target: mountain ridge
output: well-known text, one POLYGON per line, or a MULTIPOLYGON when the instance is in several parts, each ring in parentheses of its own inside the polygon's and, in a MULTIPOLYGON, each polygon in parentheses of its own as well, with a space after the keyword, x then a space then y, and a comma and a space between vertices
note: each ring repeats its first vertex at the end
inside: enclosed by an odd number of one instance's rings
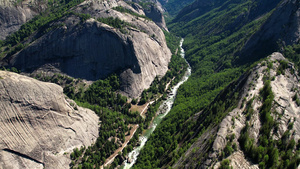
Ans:
MULTIPOLYGON (((2 66, 15 67, 20 70, 30 73, 38 74, 44 72, 60 73, 68 75, 72 77, 95 81, 95 80, 102 79, 116 72, 120 75, 122 84, 121 90, 124 95, 134 98, 139 96, 144 89, 148 88, 156 76, 161 77, 167 72, 169 62, 171 57, 171 53, 166 44, 164 33, 156 24, 144 15, 143 11, 136 11, 128 4, 123 1, 86 1, 70 9, 74 12, 67 13, 57 20, 53 21, 46 30, 42 29, 37 31, 34 38, 28 43, 21 45, 21 50, 16 53, 8 54, 2 61, 2 66), (88 19, 92 17, 96 19, 88 19), (100 18, 108 18, 104 20, 100 18)), ((18 49, 18 46, 12 49, 18 49)))
POLYGON ((237 54, 243 56, 239 59, 245 59, 245 57, 249 57, 250 55, 254 55, 263 56, 268 55, 277 50, 279 51, 281 46, 286 46, 299 43, 299 39, 300 31, 299 32, 300 17, 298 13, 296 12, 300 10, 300 5, 299 1, 290 0, 286 0, 281 2, 273 13, 260 30, 253 35, 246 43, 244 47, 241 52, 237 54))
MULTIPOLYGON (((292 98, 294 91, 298 83, 298 78, 297 74, 294 74, 295 70, 292 63, 288 63, 289 65, 285 71, 284 75, 276 73, 285 59, 280 53, 273 53, 269 58, 259 63, 247 72, 240 78, 246 78, 246 83, 242 84, 240 98, 236 107, 231 108, 226 116, 218 126, 210 129, 206 132, 210 134, 210 130, 215 131, 213 135, 213 142, 210 149, 203 151, 197 148, 197 145, 207 142, 201 136, 187 151, 185 155, 181 157, 173 167, 186 168, 193 166, 193 168, 219 168, 221 165, 221 161, 228 159, 231 161, 230 166, 237 168, 259 168, 259 164, 253 164, 253 161, 249 161, 249 156, 239 147, 242 147, 240 140, 243 129, 248 121, 251 129, 249 133, 250 137, 254 139, 256 144, 259 144, 259 141, 262 134, 262 127, 264 123, 261 121, 259 113, 263 104, 259 101, 260 93, 264 85, 263 79, 268 72, 265 70, 270 68, 270 76, 272 89, 275 96, 272 106, 275 109, 285 109, 282 119, 277 119, 279 124, 278 136, 274 135, 273 138, 281 140, 280 139, 286 131, 295 131, 293 135, 289 139, 291 142, 294 138, 296 143, 299 138, 299 125, 299 121, 294 121, 294 117, 297 117, 297 114, 299 107, 296 102, 292 98), (203 163, 195 163, 199 158, 194 155, 200 155, 205 159, 203 163), (253 112, 255 114, 248 114, 250 108, 253 112), (294 127, 289 128, 290 123, 294 123, 294 127), (271 63, 273 63, 273 67, 269 68, 271 63), (209 152, 207 156, 203 155, 207 152, 209 152), (251 108, 249 103, 250 99, 251 101, 251 108), (230 142, 230 148, 227 147, 230 142), (291 122, 288 121, 292 118, 291 122), (195 158, 195 160, 189 160, 195 158), (291 94, 287 92, 288 90, 291 94), (247 120, 249 118, 252 120, 247 120)), ((293 163, 291 166, 298 164, 299 159, 292 158, 293 163)), ((283 165, 284 161, 281 161, 281 166, 283 165)), ((214 102, 218 102, 218 100, 214 100, 214 102)), ((272 117, 276 117, 275 113, 272 117)))

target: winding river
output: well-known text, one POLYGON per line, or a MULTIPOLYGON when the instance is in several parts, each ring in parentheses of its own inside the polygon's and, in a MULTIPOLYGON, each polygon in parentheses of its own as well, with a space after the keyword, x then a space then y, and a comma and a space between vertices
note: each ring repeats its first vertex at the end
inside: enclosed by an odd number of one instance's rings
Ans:
MULTIPOLYGON (((167 100, 163 101, 163 102, 160 106, 157 113, 158 114, 153 121, 149 129, 146 130, 143 135, 139 137, 140 142, 140 146, 137 147, 132 151, 128 154, 128 160, 125 160, 123 164, 123 169, 128 169, 132 167, 135 163, 141 150, 144 146, 148 139, 155 129, 156 127, 169 112, 171 109, 175 99, 177 92, 178 88, 186 81, 187 81, 191 74, 191 68, 189 64, 188 63, 188 68, 186 72, 181 81, 172 88, 170 93, 168 95, 167 100)), ((183 38, 180 42, 181 57, 183 57, 184 59, 185 54, 184 50, 182 46, 184 40, 183 38)))

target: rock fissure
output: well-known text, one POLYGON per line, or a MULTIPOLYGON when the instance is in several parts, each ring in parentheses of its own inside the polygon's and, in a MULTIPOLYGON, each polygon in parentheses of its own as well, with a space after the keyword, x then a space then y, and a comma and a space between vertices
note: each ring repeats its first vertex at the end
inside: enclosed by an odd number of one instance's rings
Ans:
POLYGON ((65 126, 59 124, 58 127, 61 127, 67 130, 71 130, 72 131, 76 134, 76 132, 73 128, 69 127, 65 127, 65 126))
POLYGON ((44 163, 40 161, 25 154, 21 153, 17 151, 15 151, 11 149, 6 148, 1 150, 14 154, 23 158, 28 159, 35 162, 43 165, 44 166, 46 165, 44 163))

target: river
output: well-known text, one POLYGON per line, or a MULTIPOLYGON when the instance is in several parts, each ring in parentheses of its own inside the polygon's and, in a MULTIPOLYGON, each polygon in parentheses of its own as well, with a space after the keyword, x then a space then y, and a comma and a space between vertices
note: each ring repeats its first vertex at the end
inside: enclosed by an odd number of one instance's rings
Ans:
MULTIPOLYGON (((191 68, 189 64, 188 63, 188 68, 186 72, 181 81, 172 88, 170 93, 168 95, 167 100, 163 101, 158 110, 157 115, 150 126, 150 128, 145 131, 143 135, 139 137, 140 142, 140 146, 136 147, 133 151, 131 151, 128 155, 129 160, 125 160, 123 164, 123 169, 128 169, 132 167, 135 163, 137 159, 141 149, 143 148, 148 139, 155 129, 156 127, 169 112, 171 109, 173 104, 176 97, 177 91, 180 86, 181 85, 186 81, 187 81, 191 74, 191 68)), ((184 39, 180 40, 180 45, 181 57, 185 58, 185 52, 182 46, 184 39)))

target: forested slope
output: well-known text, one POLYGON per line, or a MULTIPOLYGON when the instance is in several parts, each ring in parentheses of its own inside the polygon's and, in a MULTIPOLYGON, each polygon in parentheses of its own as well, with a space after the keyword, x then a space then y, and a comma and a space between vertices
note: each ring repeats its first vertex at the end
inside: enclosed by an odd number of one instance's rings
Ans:
POLYGON ((181 9, 186 6, 192 3, 195 0, 159 0, 159 1, 166 10, 166 11, 171 18, 176 16, 181 9))
MULTIPOLYGON (((299 103, 298 94, 299 86, 298 79, 298 74, 295 70, 293 63, 287 61, 281 53, 273 53, 272 55, 257 64, 252 68, 247 71, 236 81, 232 83, 216 97, 216 99, 199 115, 198 122, 204 125, 206 120, 200 117, 209 112, 220 120, 220 114, 224 116, 219 124, 215 119, 206 132, 197 139, 180 159, 172 166, 175 168, 225 168, 231 166, 235 168, 296 168, 300 163, 299 152, 300 122, 297 118, 299 111, 299 103), (209 139, 202 139, 208 133, 210 134, 209 139), (205 150, 202 145, 207 145, 205 150), (222 101, 225 106, 221 105, 222 101), (232 95, 237 97, 229 97, 232 95)), ((200 129, 201 125, 194 128, 200 129)))
MULTIPOLYGON (((186 51, 186 57, 192 68, 192 75, 188 81, 180 88, 172 110, 150 138, 141 154, 135 167, 138 168, 166 168, 173 165, 192 143, 206 131, 212 131, 214 125, 216 125, 222 120, 231 104, 225 103, 226 99, 223 97, 220 102, 216 103, 207 107, 222 90, 231 82, 248 69, 250 65, 275 51, 283 49, 281 45, 272 46, 275 42, 281 42, 278 44, 290 44, 297 43, 298 38, 285 38, 284 31, 291 30, 290 34, 299 34, 299 28, 296 24, 299 23, 299 16, 296 14, 299 9, 299 2, 292 0, 275 1, 259 0, 247 0, 237 1, 233 0, 223 1, 203 1, 199 0, 182 10, 169 26, 169 30, 174 33, 185 38, 184 47, 186 51), (269 37, 275 37, 265 42, 266 44, 273 47, 267 52, 258 52, 247 55, 246 51, 247 45, 251 43, 258 33, 262 39, 269 37), (288 29, 279 29, 280 35, 274 36, 279 33, 275 31, 264 31, 264 27, 287 27, 287 23, 293 23, 297 22, 288 29), (216 111, 201 114, 211 107, 215 107, 216 111), (271 22, 280 16, 286 21, 271 22), (198 111, 202 120, 198 121, 192 120, 198 117, 198 111), (293 7, 293 12, 279 12, 282 11, 287 11, 293 7), (204 118, 207 121, 213 121, 213 123, 202 122, 204 118)), ((215 138, 207 138, 209 146, 215 138)), ((252 50, 263 46, 256 45, 252 46, 252 50)))

